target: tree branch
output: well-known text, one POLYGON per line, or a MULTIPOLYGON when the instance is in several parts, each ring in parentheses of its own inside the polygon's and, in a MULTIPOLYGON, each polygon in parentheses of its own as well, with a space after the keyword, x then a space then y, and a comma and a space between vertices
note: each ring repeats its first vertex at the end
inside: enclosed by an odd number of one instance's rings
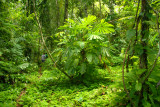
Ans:
MULTIPOLYGON (((124 89, 127 94, 127 95, 133 107, 134 107, 134 104, 129 94, 128 90, 127 89, 125 84, 125 81, 124 81, 124 65, 125 65, 126 56, 129 49, 130 48, 131 40, 125 53, 125 57, 123 62, 123 66, 122 66, 122 80, 123 80, 124 89)), ((134 43, 135 44, 137 40, 137 35, 139 34, 137 32, 138 32, 138 24, 139 24, 139 21, 140 19, 138 17, 139 4, 140 4, 140 0, 138 0, 138 7, 137 7, 136 16, 135 16, 135 21, 134 24, 132 28, 134 28, 136 22, 136 39, 134 43)), ((130 57, 129 56, 127 61, 129 60, 130 57)), ((127 63, 128 63, 128 62, 127 63)), ((128 66, 128 65, 127 66, 128 66)))
POLYGON ((133 27, 132 28, 136 27, 135 26, 135 24, 138 19, 137 17, 138 15, 139 8, 140 0, 138 0, 138 5, 136 13, 136 15, 133 27))
POLYGON ((128 91, 125 84, 124 77, 124 67, 127 53, 129 49, 130 45, 131 42, 130 42, 128 47, 125 53, 125 57, 123 62, 122 71, 122 77, 124 89, 127 94, 128 97, 130 101, 133 106, 134 107, 134 103, 133 103, 128 91))

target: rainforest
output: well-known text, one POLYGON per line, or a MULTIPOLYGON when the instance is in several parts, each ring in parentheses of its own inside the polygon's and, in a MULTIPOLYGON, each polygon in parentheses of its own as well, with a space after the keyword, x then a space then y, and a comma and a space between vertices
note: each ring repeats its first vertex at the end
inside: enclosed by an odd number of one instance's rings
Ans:
POLYGON ((159 107, 160 105, 160 28, 160 0, 0 0, 0 107, 159 107))

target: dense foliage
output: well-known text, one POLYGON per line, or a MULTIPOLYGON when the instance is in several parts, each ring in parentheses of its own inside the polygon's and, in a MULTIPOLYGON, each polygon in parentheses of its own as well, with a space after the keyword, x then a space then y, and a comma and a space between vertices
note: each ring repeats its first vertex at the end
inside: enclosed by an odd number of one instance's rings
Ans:
POLYGON ((19 107, 22 106, 26 107, 31 106, 35 107, 40 106, 66 106, 73 107, 77 106, 92 107, 101 107, 106 106, 113 107, 117 106, 128 107, 159 107, 160 103, 160 67, 158 66, 160 63, 160 34, 159 25, 160 21, 159 16, 160 8, 160 0, 78 0, 0 0, 0 106, 9 107, 15 106, 19 107))

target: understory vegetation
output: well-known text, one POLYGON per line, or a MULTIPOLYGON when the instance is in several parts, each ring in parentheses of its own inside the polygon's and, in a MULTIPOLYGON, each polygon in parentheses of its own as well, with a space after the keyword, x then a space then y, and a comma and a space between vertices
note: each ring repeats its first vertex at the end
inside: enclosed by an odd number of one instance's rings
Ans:
POLYGON ((78 81, 80 82, 73 83, 69 80, 63 74, 59 74, 59 71, 56 69, 48 70, 44 70, 41 76, 38 72, 32 72, 29 74, 24 74, 19 77, 21 77, 20 82, 18 80, 16 84, 9 86, 5 84, 1 84, 1 90, 4 90, 0 93, 1 97, 1 101, 4 101, 4 103, 1 103, 1 106, 16 106, 18 101, 19 106, 20 105, 27 106, 36 106, 34 107, 41 106, 69 106, 67 107, 74 106, 123 106, 127 105, 126 101, 127 101, 126 95, 123 91, 123 87, 121 77, 120 69, 119 67, 115 67, 113 72, 109 74, 107 70, 97 69, 96 73, 91 75, 90 74, 90 78, 83 79, 83 81, 78 81), (19 98, 19 94, 23 94, 20 99, 19 98), (21 93, 24 89, 26 93, 21 93), (22 84, 21 81, 25 81, 22 84), (3 85, 7 86, 3 87, 3 85))
POLYGON ((0 0, 0 107, 159 107, 160 103, 160 33, 159 26, 160 21, 159 16, 160 8, 160 0, 0 0))

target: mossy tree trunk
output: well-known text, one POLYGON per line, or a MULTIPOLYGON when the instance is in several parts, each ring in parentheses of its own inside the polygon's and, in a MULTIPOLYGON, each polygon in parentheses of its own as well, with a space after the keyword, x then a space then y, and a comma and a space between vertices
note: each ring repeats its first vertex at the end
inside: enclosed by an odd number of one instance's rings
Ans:
POLYGON ((140 56, 140 64, 139 65, 140 69, 146 69, 147 72, 148 66, 147 53, 147 49, 146 48, 148 43, 149 31, 149 25, 145 22, 149 21, 149 19, 147 15, 149 14, 149 8, 146 0, 142 0, 141 3, 141 12, 143 16, 142 15, 141 26, 141 38, 140 42, 143 48, 143 52, 140 56))

